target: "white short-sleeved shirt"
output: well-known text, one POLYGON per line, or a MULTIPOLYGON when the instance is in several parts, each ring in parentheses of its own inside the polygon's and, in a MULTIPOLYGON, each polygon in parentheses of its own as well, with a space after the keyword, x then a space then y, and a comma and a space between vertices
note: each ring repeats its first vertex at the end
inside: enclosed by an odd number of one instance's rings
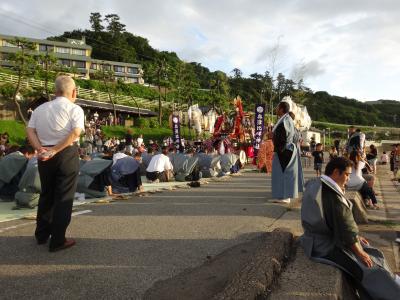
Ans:
POLYGON ((34 110, 28 123, 28 127, 36 129, 39 140, 42 145, 55 145, 64 139, 76 128, 80 128, 84 131, 84 113, 82 108, 64 97, 58 97, 51 101, 44 103, 34 110))
POLYGON ((169 158, 169 157, 163 154, 158 154, 153 156, 146 170, 148 172, 162 172, 166 170, 171 170, 174 168, 173 167, 169 158))

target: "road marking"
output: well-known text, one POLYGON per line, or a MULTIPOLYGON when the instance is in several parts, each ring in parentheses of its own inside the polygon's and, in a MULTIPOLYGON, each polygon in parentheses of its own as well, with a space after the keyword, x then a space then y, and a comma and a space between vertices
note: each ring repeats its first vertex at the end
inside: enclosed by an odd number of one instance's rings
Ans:
MULTIPOLYGON (((30 225, 36 224, 36 221, 31 221, 33 222, 28 222, 17 225, 15 225, 7 227, 0 229, 0 233, 4 233, 6 231, 23 227, 30 225)), ((71 215, 72 216, 76 216, 92 212, 92 210, 84 210, 82 211, 73 212, 71 215)))
POLYGON ((130 205, 158 205, 162 204, 166 205, 187 206, 204 206, 208 205, 217 206, 263 206, 267 204, 273 204, 272 202, 258 203, 224 203, 218 202, 220 203, 210 202, 205 202, 199 203, 197 202, 191 203, 171 202, 173 203, 157 202, 150 202, 142 203, 144 202, 139 203, 131 202, 129 203, 125 202, 123 203, 117 203, 114 205, 125 205, 123 204, 130 205))

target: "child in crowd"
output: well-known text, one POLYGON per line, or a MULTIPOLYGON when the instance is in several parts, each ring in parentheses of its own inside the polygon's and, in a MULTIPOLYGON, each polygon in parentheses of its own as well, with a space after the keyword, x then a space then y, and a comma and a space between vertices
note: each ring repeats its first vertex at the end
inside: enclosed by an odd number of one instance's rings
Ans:
POLYGON ((316 177, 321 176, 322 171, 323 157, 322 145, 323 144, 320 143, 316 144, 316 150, 312 152, 312 156, 314 157, 314 169, 316 172, 316 177))

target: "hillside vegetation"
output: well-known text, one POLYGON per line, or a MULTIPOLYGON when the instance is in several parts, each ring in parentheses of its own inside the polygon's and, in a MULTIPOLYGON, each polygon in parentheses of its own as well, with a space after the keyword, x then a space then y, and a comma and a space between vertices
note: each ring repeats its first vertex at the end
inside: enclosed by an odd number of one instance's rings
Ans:
MULTIPOLYGON (((125 26, 120 20, 119 15, 111 14, 103 16, 99 13, 95 12, 90 15, 90 29, 76 29, 66 32, 59 36, 49 37, 49 39, 64 41, 68 38, 79 39, 85 38, 87 43, 93 47, 92 57, 96 59, 118 61, 142 64, 144 71, 144 76, 146 83, 150 83, 152 87, 131 84, 115 83, 112 88, 115 93, 139 97, 153 100, 161 98, 166 101, 173 101, 177 103, 193 104, 197 103, 202 106, 213 106, 223 110, 233 110, 232 99, 238 95, 242 97, 245 110, 253 111, 256 103, 266 103, 268 108, 275 107, 284 95, 289 95, 297 103, 306 105, 313 120, 340 124, 355 124, 365 126, 375 126, 398 127, 400 120, 400 102, 389 100, 381 100, 364 103, 355 99, 331 95, 324 91, 313 91, 305 85, 303 79, 292 80, 281 73, 275 75, 268 69, 261 73, 255 73, 245 77, 239 68, 235 68, 228 74, 219 70, 212 71, 198 62, 186 62, 179 58, 175 52, 161 51, 152 47, 147 39, 126 31, 125 26)), ((106 91, 107 89, 102 82, 94 80, 77 80, 78 85, 83 88, 106 91)), ((7 91, 0 86, 0 95, 6 97, 7 91)))

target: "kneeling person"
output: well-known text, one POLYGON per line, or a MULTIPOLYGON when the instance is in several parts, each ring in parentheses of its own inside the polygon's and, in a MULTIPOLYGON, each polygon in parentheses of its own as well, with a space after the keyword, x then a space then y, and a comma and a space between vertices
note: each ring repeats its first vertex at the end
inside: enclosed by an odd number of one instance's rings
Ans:
POLYGON ((167 182, 171 180, 172 176, 173 167, 170 160, 168 156, 168 147, 163 145, 162 149, 162 153, 153 156, 146 170, 146 176, 148 180, 153 181, 159 180, 161 182, 167 182))

